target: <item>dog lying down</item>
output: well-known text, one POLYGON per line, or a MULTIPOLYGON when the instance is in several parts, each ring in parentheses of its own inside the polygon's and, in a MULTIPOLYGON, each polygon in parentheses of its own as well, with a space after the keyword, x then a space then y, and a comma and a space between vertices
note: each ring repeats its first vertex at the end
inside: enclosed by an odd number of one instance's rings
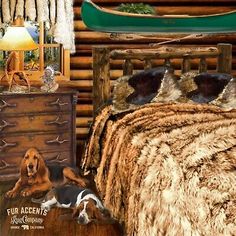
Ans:
POLYGON ((62 214, 62 219, 73 220, 71 219, 77 220, 77 224, 87 224, 93 221, 96 222, 112 223, 113 220, 111 219, 109 211, 104 207, 101 201, 91 190, 84 188, 79 187, 75 185, 64 185, 53 188, 43 198, 37 199, 32 198, 32 202, 41 204, 41 208, 45 209, 49 211, 53 205, 62 208, 72 208, 73 210, 72 215, 63 218, 62 214))

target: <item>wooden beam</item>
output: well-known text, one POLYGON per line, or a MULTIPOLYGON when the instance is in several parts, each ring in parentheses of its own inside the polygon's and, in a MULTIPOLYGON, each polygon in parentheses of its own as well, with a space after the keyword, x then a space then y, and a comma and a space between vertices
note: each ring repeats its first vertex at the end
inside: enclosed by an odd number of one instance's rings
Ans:
POLYGON ((164 59, 169 58, 167 59, 176 58, 181 58, 184 56, 190 58, 188 59, 203 57, 201 56, 206 56, 210 58, 212 57, 216 57, 220 54, 219 53, 215 47, 207 48, 197 48, 193 49, 187 48, 178 48, 180 49, 175 48, 171 48, 171 46, 169 47, 162 47, 158 49, 154 50, 154 49, 146 49, 141 50, 137 49, 119 50, 113 50, 111 53, 110 57, 113 59, 137 59, 141 60, 152 59, 164 59))
MULTIPOLYGON (((151 46, 147 43, 137 43, 133 42, 135 43, 116 44, 110 43, 106 45, 111 49, 127 49, 127 47, 130 49, 135 49, 139 48, 140 49, 144 49, 151 48, 151 46)), ((89 56, 91 55, 87 55, 92 53, 92 46, 93 45, 84 43, 85 44, 77 44, 76 47, 76 51, 80 53, 79 54, 80 55, 89 56)), ((185 44, 184 47, 199 47, 199 45, 187 44, 185 44)), ((215 44, 204 44, 205 47, 214 47, 217 45, 215 44)), ((236 53, 236 45, 233 45, 232 47, 232 51, 236 53)), ((78 54, 72 54, 71 57, 71 58, 76 57, 78 56, 78 54)), ((181 45, 171 44, 172 48, 174 46, 178 47, 181 45)), ((203 43, 205 43, 204 41, 203 43)))
POLYGON ((105 47, 98 47, 94 46, 92 51, 93 57, 93 95, 94 103, 93 101, 94 109, 94 115, 99 107, 105 103, 110 97, 110 74, 109 51, 110 51, 108 47, 104 46, 105 47))
POLYGON ((208 67, 207 62, 205 57, 203 57, 200 59, 199 68, 199 73, 206 72, 207 72, 208 67))
POLYGON ((217 71, 221 73, 231 73, 232 67, 232 45, 230 44, 218 44, 217 47, 219 51, 220 54, 218 60, 217 67, 217 71))
MULTIPOLYGON (((98 32, 85 31, 83 32, 75 32, 75 37, 78 44, 84 43, 88 44, 89 43, 101 43, 105 44, 110 43, 120 43, 118 44, 125 43, 144 43, 149 44, 147 43, 152 43, 151 47, 155 47, 156 43, 177 39, 174 43, 178 42, 178 44, 207 44, 228 43, 236 43, 236 33, 226 34, 202 34, 192 35, 192 37, 185 37, 190 35, 188 34, 149 34, 145 35, 139 34, 114 34, 98 32)), ((161 45, 156 45, 159 46, 161 45)))

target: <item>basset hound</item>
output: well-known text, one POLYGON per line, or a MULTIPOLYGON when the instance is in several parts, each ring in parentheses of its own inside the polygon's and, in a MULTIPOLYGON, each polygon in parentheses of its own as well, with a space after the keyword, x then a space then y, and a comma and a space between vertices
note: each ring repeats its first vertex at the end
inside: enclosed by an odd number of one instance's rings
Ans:
POLYGON ((49 211, 53 205, 62 208, 72 208, 73 210, 72 216, 71 218, 76 220, 78 224, 87 224, 93 221, 99 222, 111 220, 109 211, 105 208, 102 202, 91 190, 84 188, 79 187, 75 185, 61 185, 63 186, 58 186, 50 190, 43 198, 39 199, 32 199, 32 202, 41 204, 41 208, 45 209, 49 211))

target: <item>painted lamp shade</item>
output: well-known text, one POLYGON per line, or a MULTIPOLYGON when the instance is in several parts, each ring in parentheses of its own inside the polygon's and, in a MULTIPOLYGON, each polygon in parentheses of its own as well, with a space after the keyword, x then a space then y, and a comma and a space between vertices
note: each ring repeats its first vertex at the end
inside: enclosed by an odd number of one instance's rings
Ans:
POLYGON ((0 50, 9 51, 23 51, 34 50, 38 48, 38 46, 34 41, 29 33, 25 27, 17 26, 13 26, 15 27, 8 27, 6 32, 2 39, 0 41, 0 50))

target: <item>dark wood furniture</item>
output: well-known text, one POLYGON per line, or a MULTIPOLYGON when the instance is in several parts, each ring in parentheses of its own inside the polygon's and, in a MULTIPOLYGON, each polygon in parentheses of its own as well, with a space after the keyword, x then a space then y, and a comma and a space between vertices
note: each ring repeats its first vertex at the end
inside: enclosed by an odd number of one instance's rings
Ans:
POLYGON ((75 123, 76 111, 77 93, 70 91, 60 91, 62 92, 50 93, 11 94, 0 94, 0 180, 8 180, 16 178, 19 174, 19 168, 22 157, 28 148, 34 147, 38 149, 45 159, 47 163, 53 163, 75 165, 76 155, 76 127, 75 123))
POLYGON ((146 49, 125 49, 121 50, 111 49, 107 46, 94 46, 93 49, 93 106, 95 113, 100 106, 101 106, 109 100, 111 96, 110 65, 112 60, 123 60, 123 75, 132 75, 134 72, 134 66, 135 60, 142 61, 144 69, 152 68, 152 61, 158 59, 163 60, 163 65, 171 65, 173 59, 182 59, 181 67, 182 67, 181 73, 192 71, 191 66, 191 60, 199 60, 198 72, 205 72, 208 70, 207 59, 212 58, 216 58, 216 71, 222 73, 231 73, 232 63, 232 45, 220 43, 217 47, 195 46, 163 46, 154 47, 146 49))

